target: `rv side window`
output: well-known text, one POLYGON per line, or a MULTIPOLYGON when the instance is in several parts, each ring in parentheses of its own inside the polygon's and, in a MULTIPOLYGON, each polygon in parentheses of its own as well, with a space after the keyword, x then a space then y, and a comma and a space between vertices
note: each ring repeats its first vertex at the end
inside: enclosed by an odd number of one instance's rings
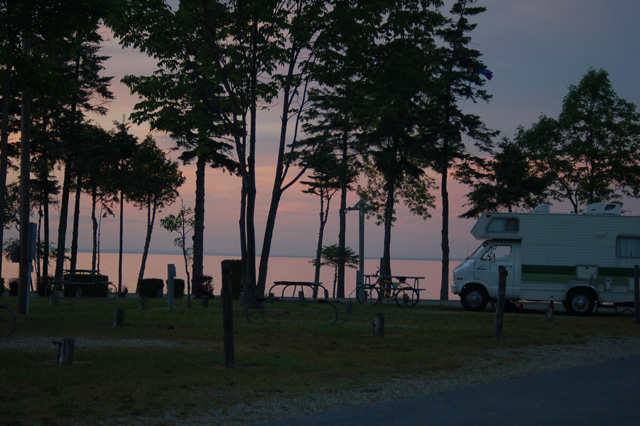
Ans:
POLYGON ((616 256, 622 258, 640 258, 640 237, 618 237, 616 244, 616 256))
POLYGON ((487 232, 501 232, 518 233, 519 227, 518 218, 493 218, 487 226, 487 232))
POLYGON ((494 245, 480 258, 484 261, 488 261, 492 260, 492 256, 494 261, 507 261, 510 259, 511 251, 511 246, 507 245, 494 245))

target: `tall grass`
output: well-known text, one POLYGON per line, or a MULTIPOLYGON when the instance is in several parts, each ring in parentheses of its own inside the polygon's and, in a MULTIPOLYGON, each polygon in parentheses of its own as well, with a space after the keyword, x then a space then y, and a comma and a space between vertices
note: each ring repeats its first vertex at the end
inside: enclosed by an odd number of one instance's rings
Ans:
MULTIPOLYGON (((0 340, 0 416, 9 425, 94 423, 111 417, 160 415, 167 410, 180 414, 204 409, 225 411, 227 407, 257 400, 280 395, 284 398, 312 391, 379 390, 386 380, 406 376, 427 378, 434 372, 453 372, 476 357, 490 358, 493 351, 502 348, 519 348, 534 345, 583 343, 604 337, 620 338, 640 336, 632 316, 607 314, 581 318, 556 314, 553 323, 536 314, 507 314, 502 340, 494 340, 494 315, 490 312, 472 313, 456 308, 419 306, 409 309, 388 305, 370 307, 356 304, 352 315, 345 324, 328 325, 327 307, 319 304, 280 303, 269 307, 265 316, 268 322, 262 322, 257 311, 250 311, 254 323, 246 321, 242 306, 234 305, 235 369, 224 369, 222 310, 219 300, 211 301, 205 309, 196 301, 190 309, 182 299, 171 312, 166 307, 166 301, 152 299, 146 312, 139 309, 137 299, 64 299, 59 306, 48 306, 48 300, 31 299, 29 315, 19 315, 17 332, 11 338, 0 340), (77 340, 73 364, 64 366, 56 364, 57 348, 54 344, 23 347, 22 341, 52 341, 71 336, 77 340), (385 336, 374 336, 372 323, 377 312, 385 316, 385 336), (113 328, 115 308, 125 308, 124 327, 113 328)), ((17 307, 15 298, 3 297, 2 302, 17 307)))

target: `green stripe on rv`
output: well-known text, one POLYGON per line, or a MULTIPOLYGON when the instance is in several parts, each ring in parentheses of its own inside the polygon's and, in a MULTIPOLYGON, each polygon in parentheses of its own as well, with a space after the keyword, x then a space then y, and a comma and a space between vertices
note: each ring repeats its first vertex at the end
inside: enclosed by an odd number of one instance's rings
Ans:
MULTIPOLYGON (((522 280, 525 282, 531 281, 544 282, 557 282, 567 281, 576 279, 576 266, 544 265, 522 265, 522 280)), ((614 283, 625 284, 627 279, 634 276, 634 272, 633 268, 624 268, 602 267, 598 269, 598 282, 602 281, 605 277, 614 277, 614 283)))

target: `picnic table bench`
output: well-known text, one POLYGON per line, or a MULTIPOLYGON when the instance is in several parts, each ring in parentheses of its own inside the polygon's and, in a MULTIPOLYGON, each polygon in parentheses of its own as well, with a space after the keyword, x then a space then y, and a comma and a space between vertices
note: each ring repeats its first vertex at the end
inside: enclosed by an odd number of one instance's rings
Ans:
POLYGON ((248 304, 245 309, 245 316, 249 322, 254 323, 250 316, 251 309, 259 308, 260 314, 260 318, 265 322, 270 322, 267 318, 271 306, 278 302, 291 302, 312 303, 325 305, 329 307, 332 314, 329 319, 329 324, 332 325, 338 321, 338 310, 336 305, 341 304, 345 310, 345 315, 342 323, 347 322, 349 315, 349 309, 342 301, 334 299, 329 299, 329 294, 327 289, 323 286, 321 282, 301 281, 276 281, 270 288, 266 297, 260 297, 252 304, 248 304), (317 297, 319 293, 322 297, 317 297))
POLYGON ((99 270, 78 269, 73 270, 67 270, 63 271, 62 279, 53 281, 50 285, 45 288, 45 297, 56 291, 60 290, 61 286, 64 291, 65 296, 78 296, 82 295, 82 288, 86 286, 103 286, 100 292, 104 292, 105 297, 114 298, 117 296, 117 289, 113 282, 109 281, 107 276, 102 275, 99 270))

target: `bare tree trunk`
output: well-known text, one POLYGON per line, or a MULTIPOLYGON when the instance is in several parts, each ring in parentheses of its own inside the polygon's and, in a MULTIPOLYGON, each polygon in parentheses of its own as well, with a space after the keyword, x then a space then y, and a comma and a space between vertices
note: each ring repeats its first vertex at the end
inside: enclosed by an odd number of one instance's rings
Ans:
POLYGON ((123 235, 124 207, 124 199, 123 192, 124 191, 120 190, 119 228, 119 241, 118 264, 118 294, 122 294, 122 287, 123 265, 123 235))
POLYGON ((392 275, 391 268, 391 255, 390 251, 391 245, 391 234, 393 219, 393 213, 395 201, 395 190, 396 186, 394 178, 390 178, 387 184, 387 198, 385 203, 384 220, 384 240, 382 264, 380 274, 389 276, 392 275))
MULTIPOLYGON (((29 266, 30 262, 27 258, 27 252, 30 210, 30 143, 31 111, 31 102, 28 91, 23 91, 22 100, 21 123, 21 145, 20 168, 20 252, 19 275, 18 313, 23 314, 27 314, 27 301, 29 289, 28 283, 29 279, 29 266)), ((23 52, 26 56, 30 54, 31 42, 29 38, 23 38, 23 52)))
MULTIPOLYGON (((447 181, 448 174, 446 158, 441 175, 442 216, 442 227, 441 234, 442 238, 441 243, 442 253, 441 274, 440 300, 448 300, 449 278, 450 251, 449 238, 449 201, 447 181)), ((445 156, 448 155, 445 149, 445 156)))
POLYGON ((203 156, 198 156, 197 160, 196 175, 196 193, 194 215, 195 220, 193 237, 193 256, 192 269, 194 278, 203 275, 203 257, 204 225, 205 203, 205 182, 206 160, 203 156))
POLYGON ((339 213, 339 243, 338 241, 339 247, 337 273, 337 296, 339 298, 344 298, 345 296, 344 290, 345 276, 345 266, 346 260, 345 256, 346 246, 346 220, 347 206, 346 202, 348 190, 347 174, 348 166, 348 133, 345 131, 342 138, 342 170, 340 176, 340 187, 341 193, 339 213))
MULTIPOLYGON (((8 131, 9 111, 11 91, 11 79, 13 71, 13 48, 15 41, 14 35, 9 28, 8 35, 5 63, 5 69, 2 93, 2 109, 0 139, 0 248, 4 245, 4 227, 6 204, 5 205, 6 183, 8 164, 8 131)), ((0 278, 2 275, 2 263, 0 260, 0 278)), ((10 10, 7 6, 7 15, 9 18, 10 10)))
POLYGON ((141 264, 138 277, 138 283, 144 279, 144 275, 148 253, 150 245, 151 236, 155 219, 156 213, 156 207, 154 204, 153 208, 150 202, 147 211, 147 229, 143 251, 141 264))
POLYGON ((81 181, 80 177, 76 177, 76 188, 74 200, 73 224, 72 229, 72 238, 70 250, 70 270, 75 271, 77 267, 78 250, 79 228, 80 207, 82 190, 81 192, 81 181))

